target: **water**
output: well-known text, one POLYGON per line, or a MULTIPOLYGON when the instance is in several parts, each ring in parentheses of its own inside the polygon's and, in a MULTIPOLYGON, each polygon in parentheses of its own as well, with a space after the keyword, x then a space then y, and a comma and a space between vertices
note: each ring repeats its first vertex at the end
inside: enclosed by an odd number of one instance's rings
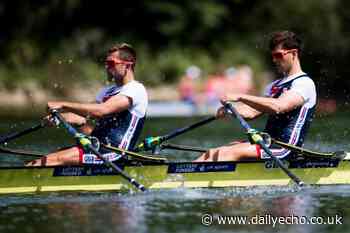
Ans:
MULTIPOLYGON (((184 189, 150 191, 146 193, 115 193, 111 192, 91 193, 54 193, 38 195, 12 195, 0 196, 0 232, 42 233, 49 232, 154 232, 158 233, 169 232, 321 232, 347 232, 350 225, 350 186, 322 186, 299 189, 295 187, 269 188, 184 189), (217 222, 226 216, 241 216, 250 220, 250 224, 226 223, 221 225, 217 222), (273 219, 287 217, 284 221, 292 220, 292 216, 303 216, 298 219, 294 219, 294 224, 273 223, 273 219), (316 221, 333 224, 305 224, 313 218, 316 221), (213 221, 211 226, 204 225, 201 221, 209 221, 211 216, 213 221)), ((340 150, 350 150, 348 143, 349 129, 344 127, 349 124, 348 114, 344 113, 336 116, 316 119, 310 132, 306 147, 323 151, 340 150)), ((172 142, 182 144, 209 147, 223 144, 244 136, 237 122, 229 121, 214 122, 181 136, 172 142)), ((46 152, 75 142, 62 130, 53 128, 42 130, 10 143, 11 148, 23 148, 46 152)), ((175 128, 187 125, 199 119, 172 119, 150 119, 146 125, 144 135, 162 135, 175 128)), ((2 132, 14 132, 34 124, 33 120, 20 121, 14 119, 7 121, 3 120, 0 126, 2 132)), ((167 150, 163 152, 170 158, 178 160, 191 160, 198 155, 167 150)), ((1 156, 1 165, 18 164, 23 163, 24 157, 9 156, 1 156)), ((262 127, 263 121, 252 123, 252 127, 262 127)))
POLYGON ((0 197, 0 232, 7 232, 134 232, 249 232, 277 232, 282 230, 286 232, 344 232, 348 226, 350 188, 341 185, 335 191, 333 187, 313 188, 306 188, 300 191, 290 188, 274 190, 258 188, 248 190, 242 189, 225 189, 221 190, 207 189, 185 189, 162 191, 152 191, 145 194, 86 193, 38 195, 14 196, 0 197), (204 226, 201 219, 206 213, 215 217, 222 216, 248 216, 252 218, 256 216, 303 216, 307 218, 316 217, 324 219, 341 216, 342 225, 301 225, 272 224, 256 225, 231 224, 219 225, 215 220, 212 226, 204 226))

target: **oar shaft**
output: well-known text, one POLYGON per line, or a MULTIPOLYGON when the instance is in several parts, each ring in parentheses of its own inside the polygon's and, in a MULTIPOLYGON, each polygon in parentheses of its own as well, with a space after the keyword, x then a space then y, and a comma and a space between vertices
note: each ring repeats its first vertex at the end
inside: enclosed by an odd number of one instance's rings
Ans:
POLYGON ((98 158, 102 160, 105 164, 106 165, 113 168, 116 171, 125 179, 133 185, 138 189, 142 191, 146 191, 145 187, 141 184, 136 181, 136 180, 132 178, 120 168, 116 165, 105 158, 104 158, 102 154, 98 151, 90 144, 88 147, 98 158))
POLYGON ((259 144, 263 149, 277 164, 295 183, 297 183, 298 186, 302 186, 303 184, 303 183, 300 178, 299 178, 291 172, 290 171, 280 159, 278 159, 264 143, 260 141, 259 144))
POLYGON ((5 136, 1 136, 0 139, 0 144, 2 144, 14 139, 15 139, 24 135, 35 131, 44 127, 44 125, 41 121, 41 123, 35 125, 22 131, 9 134, 5 136))
POLYGON ((186 132, 194 129, 215 120, 216 118, 215 116, 211 116, 193 124, 176 130, 166 135, 162 136, 161 137, 161 141, 164 141, 169 140, 177 136, 186 132))
POLYGON ((57 110, 54 110, 50 113, 60 121, 70 134, 79 139, 79 143, 84 147, 86 147, 92 151, 96 156, 104 162, 104 164, 110 167, 115 171, 118 173, 125 179, 132 184, 138 189, 142 191, 146 190, 144 186, 143 185, 138 183, 135 179, 132 178, 120 168, 115 164, 106 159, 102 154, 93 147, 89 139, 85 137, 82 137, 82 134, 80 133, 73 127, 68 123, 65 120, 60 114, 57 110))
POLYGON ((163 149, 171 149, 185 151, 197 152, 204 153, 208 151, 208 149, 197 147, 187 146, 183 145, 179 145, 167 143, 166 144, 162 144, 161 147, 163 149))
POLYGON ((161 144, 161 143, 171 139, 184 133, 201 126, 206 124, 216 119, 216 117, 215 116, 211 116, 193 124, 179 129, 177 129, 170 133, 162 136, 152 137, 148 137, 143 140, 143 142, 138 145, 135 149, 135 151, 143 151, 152 150, 161 144))
POLYGON ((47 154, 44 154, 36 152, 27 151, 15 149, 4 148, 0 147, 0 152, 3 153, 18 155, 23 156, 35 157, 40 158, 46 155, 47 154))
POLYGON ((224 105, 225 109, 229 109, 236 117, 239 121, 241 126, 247 131, 248 131, 252 128, 250 126, 243 118, 238 112, 230 103, 227 103, 224 105))

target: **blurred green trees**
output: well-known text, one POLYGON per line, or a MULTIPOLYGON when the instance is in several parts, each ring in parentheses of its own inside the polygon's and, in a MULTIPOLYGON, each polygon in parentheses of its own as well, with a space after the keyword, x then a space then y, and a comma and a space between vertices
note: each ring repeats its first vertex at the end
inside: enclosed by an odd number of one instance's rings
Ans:
MULTIPOLYGON (((348 25, 350 18, 350 2, 343 0, 288 0, 282 1, 204 0, 198 1, 176 0, 165 0, 95 1, 69 0, 35 1, 1 1, 0 6, 1 27, 0 38, 0 83, 7 88, 18 86, 26 80, 35 80, 45 88, 57 89, 57 83, 63 86, 67 83, 101 79, 103 75, 103 58, 108 47, 115 42, 128 42, 137 49, 139 58, 137 69, 137 77, 149 85, 156 85, 175 82, 188 65, 195 64, 207 73, 214 72, 218 65, 227 65, 250 64, 257 74, 270 69, 269 54, 267 48, 268 35, 275 30, 292 30, 302 35, 305 41, 305 50, 303 56, 304 70, 311 74, 316 81, 322 95, 336 97, 344 100, 350 98, 350 84, 348 64, 350 57, 350 45, 348 25)), ((258 74, 256 81, 260 82, 258 74)))

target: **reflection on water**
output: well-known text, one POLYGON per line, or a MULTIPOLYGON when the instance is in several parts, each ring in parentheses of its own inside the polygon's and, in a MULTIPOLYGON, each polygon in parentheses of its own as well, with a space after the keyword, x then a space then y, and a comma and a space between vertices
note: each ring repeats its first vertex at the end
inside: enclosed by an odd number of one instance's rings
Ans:
POLYGON ((0 232, 50 232, 54 233, 69 232, 207 232, 277 232, 282 230, 286 232, 348 232, 344 230, 350 225, 347 220, 349 216, 350 190, 345 186, 337 187, 347 193, 340 198, 338 194, 333 194, 333 187, 329 186, 319 192, 319 188, 306 188, 300 191, 286 188, 276 189, 270 191, 266 188, 240 189, 185 189, 162 191, 152 191, 145 194, 82 193, 76 194, 55 194, 36 196, 12 196, 0 197, 0 232), (329 217, 337 215, 344 217, 343 225, 288 225, 278 224, 273 228, 272 224, 256 225, 231 224, 221 225, 216 223, 208 227, 201 225, 201 217, 206 213, 215 216, 273 216, 277 217, 284 216, 305 216, 309 217, 316 216, 329 217))
MULTIPOLYGON (((0 232, 42 233, 47 232, 57 233, 68 232, 157 232, 254 232, 300 232, 304 233, 313 232, 348 232, 350 211, 350 186, 327 186, 298 189, 294 187, 276 188, 195 189, 186 189, 151 191, 147 193, 122 194, 110 193, 69 193, 34 195, 12 195, 0 196, 0 232), (208 227, 201 224, 201 218, 205 213, 213 215, 215 219, 219 216, 273 216, 277 217, 294 215, 311 217, 316 216, 330 217, 338 215, 343 217, 343 225, 294 225, 278 224, 273 228, 271 224, 259 225, 230 224, 222 225, 214 224, 208 227)), ((238 125, 228 121, 224 122, 213 122, 206 126, 188 133, 174 140, 174 143, 207 147, 223 144, 235 138, 241 138, 245 136, 238 125)), ((316 121, 311 131, 309 139, 306 143, 307 147, 326 151, 343 149, 350 150, 344 125, 348 125, 342 117, 329 123, 329 119, 316 121), (328 129, 321 126, 327 120, 328 129), (332 127, 332 134, 328 131, 332 127)), ((55 129, 44 129, 39 132, 29 135, 10 143, 9 147, 31 149, 47 152, 61 146, 71 144, 74 140, 68 140, 64 131, 55 129)), ((175 128, 185 126, 199 119, 154 119, 146 123, 144 135, 162 135, 175 128)), ((11 122, 4 122, 0 126, 1 132, 9 132, 29 127, 35 121, 28 121, 10 128, 11 122)), ((171 159, 184 160, 193 158, 198 155, 189 153, 166 151, 171 159)), ((17 163, 23 163, 24 158, 9 155, 0 157, 1 165, 17 163)), ((254 127, 262 128, 263 122, 257 122, 254 127)))

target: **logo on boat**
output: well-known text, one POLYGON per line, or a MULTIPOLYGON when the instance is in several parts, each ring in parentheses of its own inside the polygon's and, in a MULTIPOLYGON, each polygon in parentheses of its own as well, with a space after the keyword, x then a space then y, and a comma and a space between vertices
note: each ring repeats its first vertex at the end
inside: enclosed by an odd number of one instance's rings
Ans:
POLYGON ((325 160, 305 161, 299 162, 301 161, 295 161, 291 162, 289 168, 331 168, 338 167, 339 163, 339 160, 332 159, 329 159, 325 160))
MULTIPOLYGON (((112 170, 112 168, 104 166, 100 165, 102 166, 96 166, 76 167, 58 167, 54 168, 53 176, 89 176, 108 175, 114 175, 119 174, 112 170)), ((120 167, 123 169, 123 167, 119 166, 120 167)))
MULTIPOLYGON (((268 160, 266 161, 265 162, 265 168, 268 169, 279 168, 279 167, 274 160, 268 160)), ((284 160, 281 160, 282 163, 287 167, 289 167, 289 162, 284 160)))
MULTIPOLYGON (((340 160, 331 160, 327 159, 329 160, 303 160, 287 161, 283 160, 280 162, 283 162, 286 167, 291 168, 297 169, 298 168, 329 168, 338 167, 339 161, 340 160)), ((265 167, 266 169, 279 168, 279 166, 272 160, 268 160, 266 161, 265 162, 265 167)))
POLYGON ((215 162, 217 163, 187 163, 173 164, 169 164, 168 171, 168 173, 196 173, 215 172, 224 172, 235 171, 236 165, 235 163, 219 163, 215 162))

